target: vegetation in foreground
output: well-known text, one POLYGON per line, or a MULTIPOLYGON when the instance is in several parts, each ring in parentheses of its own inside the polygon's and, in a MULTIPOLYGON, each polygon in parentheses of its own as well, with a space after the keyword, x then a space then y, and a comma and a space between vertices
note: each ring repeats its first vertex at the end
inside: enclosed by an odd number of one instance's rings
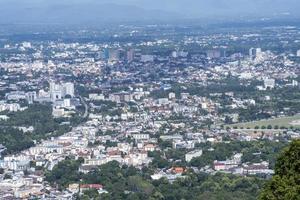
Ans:
POLYGON ((114 161, 101 166, 87 174, 80 173, 78 170, 80 165, 84 159, 73 160, 69 158, 61 162, 50 172, 46 172, 46 179, 52 186, 56 186, 62 190, 68 187, 68 185, 73 183, 88 184, 102 184, 109 193, 100 195, 98 192, 93 190, 85 191, 83 195, 75 195, 76 199, 154 199, 178 200, 182 199, 235 200, 241 199, 248 200, 256 199, 267 200, 279 199, 288 200, 299 199, 300 189, 300 169, 299 165, 300 161, 300 140, 295 140, 286 148, 285 148, 278 158, 275 168, 275 176, 268 181, 257 177, 247 177, 237 176, 230 174, 217 173, 214 175, 210 175, 203 173, 196 173, 191 170, 186 171, 184 174, 185 178, 178 179, 171 183, 167 180, 163 178, 159 180, 152 180, 150 175, 154 173, 152 169, 145 167, 141 170, 128 166, 120 166, 118 162, 114 161))
POLYGON ((295 140, 286 148, 283 151, 278 158, 276 163, 275 170, 275 174, 270 181, 266 183, 262 191, 260 196, 260 200, 276 200, 280 199, 285 200, 296 200, 300 199, 300 140, 295 140))

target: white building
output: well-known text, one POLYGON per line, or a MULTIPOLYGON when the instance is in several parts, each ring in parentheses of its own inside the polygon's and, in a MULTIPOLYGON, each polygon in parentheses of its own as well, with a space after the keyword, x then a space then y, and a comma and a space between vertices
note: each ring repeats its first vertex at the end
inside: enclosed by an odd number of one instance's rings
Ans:
POLYGON ((141 62, 153 62, 154 60, 154 56, 152 55, 142 55, 141 58, 141 62))
POLYGON ((148 140, 150 138, 149 134, 134 134, 132 135, 135 140, 148 140))
POLYGON ((75 91, 74 88, 74 84, 69 82, 70 83, 67 83, 63 84, 63 90, 64 96, 67 95, 71 95, 69 96, 74 97, 75 92, 73 91, 75 91))
POLYGON ((247 174, 251 175, 260 174, 274 174, 274 171, 270 169, 269 168, 267 164, 263 163, 255 163, 244 167, 244 173, 247 174))
POLYGON ((176 149, 193 149, 195 146, 195 142, 193 141, 187 141, 177 140, 173 140, 172 145, 173 148, 176 149))
POLYGON ((295 87, 297 87, 299 85, 298 82, 299 81, 293 80, 292 82, 292 86, 295 87))
POLYGON ((165 105, 169 104, 169 102, 168 98, 159 98, 158 100, 158 104, 161 105, 165 105))
POLYGON ((264 79, 264 84, 265 88, 273 89, 275 86, 275 79, 271 79, 268 78, 264 79))
POLYGON ((169 99, 175 99, 176 97, 175 93, 171 92, 170 94, 169 92, 169 99))
POLYGON ((65 97, 67 95, 71 95, 69 96, 74 97, 75 89, 74 90, 74 85, 73 83, 69 83, 57 84, 54 82, 50 82, 50 96, 52 101, 60 100, 61 99, 65 97))
POLYGON ((22 99, 26 99, 26 95, 25 92, 19 91, 13 91, 11 92, 6 94, 6 99, 11 100, 17 100, 17 101, 22 99))
POLYGON ((65 110, 60 108, 53 108, 53 109, 52 113, 53 117, 58 117, 56 118, 63 117, 65 114, 65 110))
POLYGON ((92 93, 94 94, 89 94, 89 99, 94 100, 105 100, 105 96, 102 94, 98 94, 92 93))
POLYGON ((37 96, 36 92, 34 91, 32 92, 27 92, 26 95, 26 100, 27 100, 29 104, 31 104, 36 100, 37 96))
POLYGON ((202 155, 203 151, 201 150, 195 150, 191 152, 188 152, 185 156, 185 160, 188 162, 190 162, 192 159, 196 157, 200 157, 202 155))
POLYGON ((260 56, 262 52, 261 48, 250 48, 249 51, 249 55, 250 59, 254 59, 259 56, 260 56))
POLYGON ((183 138, 183 136, 182 136, 178 134, 179 135, 161 135, 160 138, 161 139, 165 141, 168 140, 182 140, 183 138))
POLYGON ((52 101, 54 101, 62 99, 62 89, 61 85, 57 84, 53 82, 50 82, 50 97, 52 101))

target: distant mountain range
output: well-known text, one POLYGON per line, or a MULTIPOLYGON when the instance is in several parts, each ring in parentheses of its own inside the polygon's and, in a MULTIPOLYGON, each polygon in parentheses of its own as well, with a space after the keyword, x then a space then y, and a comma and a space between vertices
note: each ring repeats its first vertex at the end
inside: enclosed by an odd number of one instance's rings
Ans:
POLYGON ((165 20, 178 19, 182 17, 180 14, 174 12, 146 9, 131 5, 121 5, 109 3, 97 3, 97 2, 90 4, 80 3, 67 5, 67 4, 27 4, 23 3, 14 5, 8 4, 4 4, 0 2, 0 23, 3 24, 70 24, 94 24, 106 22, 124 22, 133 21, 156 20, 165 20))
POLYGON ((110 23, 114 22, 151 21, 165 21, 195 18, 204 20, 208 19, 212 21, 218 19, 224 20, 233 19, 245 19, 253 17, 259 18, 268 17, 277 17, 300 16, 300 0, 0 0, 0 23, 3 24, 60 24, 96 24, 106 22, 110 23))

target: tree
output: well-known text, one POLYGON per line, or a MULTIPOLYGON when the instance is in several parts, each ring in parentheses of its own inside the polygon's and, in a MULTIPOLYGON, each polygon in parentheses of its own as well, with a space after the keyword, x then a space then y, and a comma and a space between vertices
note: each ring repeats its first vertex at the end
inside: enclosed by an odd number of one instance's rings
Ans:
POLYGON ((78 182, 80 180, 81 176, 81 175, 78 170, 80 165, 82 161, 82 159, 78 160, 73 160, 67 159, 65 160, 60 162, 55 166, 51 172, 46 172, 46 178, 45 180, 49 182, 52 185, 56 185, 61 189, 62 189, 66 188, 69 184, 78 182))
POLYGON ((87 190, 83 192, 85 196, 89 197, 86 199, 94 199, 99 198, 99 194, 97 190, 95 189, 91 189, 87 190))
POLYGON ((268 129, 272 129, 272 125, 268 125, 267 128, 268 129))
POLYGON ((5 174, 3 179, 12 179, 12 176, 9 174, 5 174))
POLYGON ((268 181, 261 193, 260 198, 262 200, 274 200, 278 199, 287 200, 295 200, 299 199, 300 189, 300 140, 295 140, 285 149, 283 151, 278 158, 275 167, 275 174, 270 181, 268 181))
POLYGON ((134 192, 138 192, 143 193, 149 195, 151 194, 154 189, 154 186, 142 178, 143 177, 137 176, 130 176, 128 179, 128 185, 130 190, 134 192))

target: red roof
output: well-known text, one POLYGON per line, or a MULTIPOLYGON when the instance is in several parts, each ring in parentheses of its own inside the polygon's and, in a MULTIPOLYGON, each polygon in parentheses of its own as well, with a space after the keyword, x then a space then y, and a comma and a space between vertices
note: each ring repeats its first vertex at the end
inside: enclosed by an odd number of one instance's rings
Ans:
POLYGON ((182 167, 173 167, 172 170, 174 173, 181 173, 185 172, 185 169, 182 167))

